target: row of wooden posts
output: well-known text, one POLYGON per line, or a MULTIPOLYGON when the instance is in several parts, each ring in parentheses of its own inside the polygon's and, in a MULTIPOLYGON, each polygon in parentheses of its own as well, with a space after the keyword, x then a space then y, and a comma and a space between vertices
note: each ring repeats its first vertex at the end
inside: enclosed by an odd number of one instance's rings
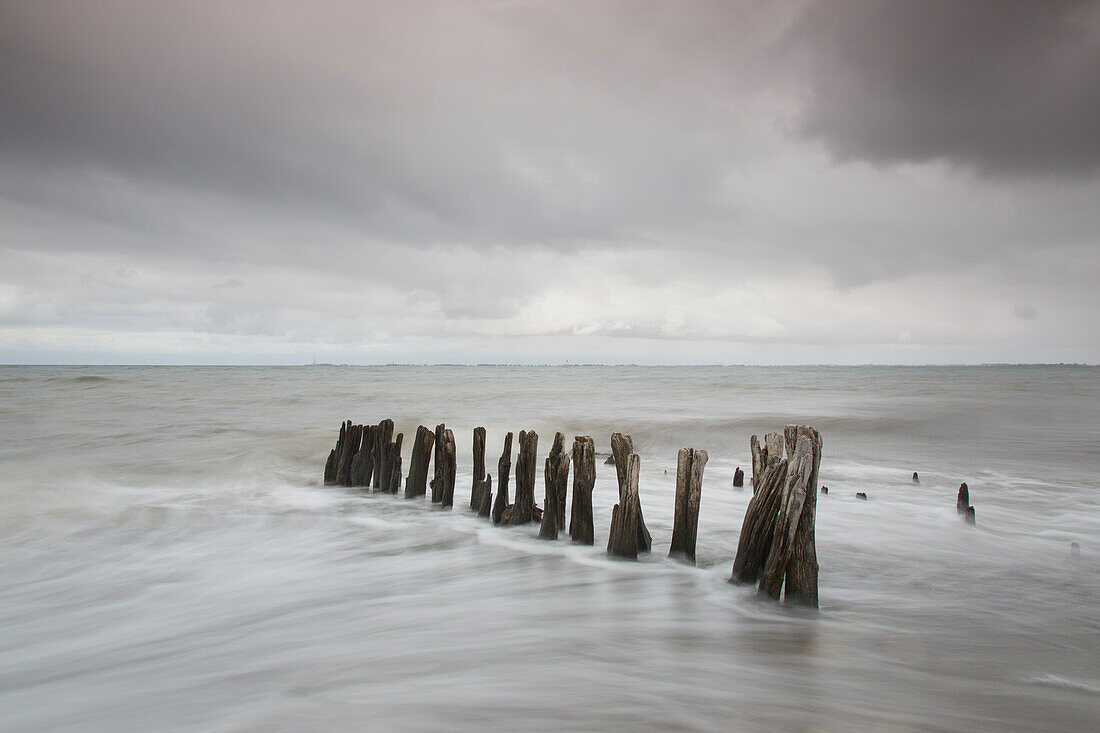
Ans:
MULTIPOLYGON (((751 439, 753 495, 746 510, 730 582, 758 584, 761 593, 773 599, 818 607, 816 546, 815 541, 816 485, 821 455, 821 437, 813 427, 791 425, 782 433, 767 433, 762 445, 754 434, 751 439)), ((533 431, 520 431, 515 469, 515 501, 509 499, 513 434, 507 433, 497 468, 498 485, 494 500, 492 476, 485 471, 486 430, 481 426, 473 430, 473 475, 469 509, 499 525, 521 525, 540 521, 539 537, 554 540, 566 529, 566 493, 571 462, 573 466, 573 487, 568 529, 574 543, 594 545, 592 494, 595 481, 595 444, 590 436, 576 436, 570 454, 565 449, 565 436, 558 431, 544 463, 544 502, 542 510, 535 503, 538 434, 533 431)), ((371 487, 376 491, 396 494, 400 490, 402 434, 393 435, 394 421, 387 419, 375 425, 343 424, 325 467, 324 483, 352 487, 371 487)), ((652 548, 652 538, 644 520, 639 495, 640 459, 628 434, 611 434, 611 459, 616 469, 619 499, 613 508, 607 550, 613 556, 632 559, 652 548)), ((424 496, 430 487, 432 502, 453 508, 456 472, 456 448, 453 432, 442 423, 433 430, 419 425, 413 445, 403 493, 407 499, 424 496), (435 472, 428 482, 429 460, 435 472)), ((694 564, 703 471, 709 457, 706 450, 684 448, 678 453, 674 521, 669 555, 694 564)))

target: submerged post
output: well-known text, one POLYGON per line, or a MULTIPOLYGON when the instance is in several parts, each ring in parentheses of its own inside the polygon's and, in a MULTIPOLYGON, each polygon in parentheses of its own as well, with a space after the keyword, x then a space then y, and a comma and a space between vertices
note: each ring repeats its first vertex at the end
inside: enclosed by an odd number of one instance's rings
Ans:
POLYGON ((508 487, 511 468, 511 453, 513 438, 513 432, 508 432, 505 438, 503 451, 498 462, 498 476, 499 486, 495 502, 492 511, 492 524, 501 524, 504 514, 509 502, 509 492, 508 487))
POLYGON ((573 542, 588 545, 594 544, 592 494, 595 478, 595 450, 593 438, 586 436, 576 436, 574 442, 572 452, 574 472, 570 525, 569 530, 573 542))
POLYGON ((694 564, 703 471, 709 456, 706 451, 684 448, 679 451, 678 455, 673 533, 668 557, 677 557, 694 564))

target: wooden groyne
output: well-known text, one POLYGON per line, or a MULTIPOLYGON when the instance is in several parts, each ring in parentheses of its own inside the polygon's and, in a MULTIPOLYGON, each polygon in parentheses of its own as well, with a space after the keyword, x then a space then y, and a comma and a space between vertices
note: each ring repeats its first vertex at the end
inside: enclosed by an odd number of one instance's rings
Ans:
MULTIPOLYGON (((811 607, 818 607, 818 569, 815 538, 817 483, 821 457, 821 437, 813 427, 790 425, 781 433, 767 433, 762 444, 754 434, 750 441, 753 492, 743 520, 730 582, 757 584, 761 595, 811 607)), ((497 492, 493 494, 493 476, 485 471, 486 430, 477 426, 472 435, 472 482, 468 510, 498 525, 524 525, 539 521, 538 537, 554 541, 567 529, 572 542, 588 546, 595 543, 592 496, 595 480, 596 447, 591 436, 575 436, 571 450, 566 450, 565 436, 558 431, 543 464, 543 508, 534 502, 539 434, 531 430, 520 431, 514 469, 515 501, 509 499, 513 433, 507 433, 497 467, 497 492), (566 502, 572 464, 572 502, 566 502)), ((369 488, 394 495, 400 490, 403 434, 393 436, 394 422, 388 419, 371 426, 344 422, 324 468, 325 484, 369 488)), ((615 466, 618 494, 607 536, 607 554, 630 560, 652 550, 652 537, 643 516, 639 487, 641 461, 629 434, 614 433, 610 436, 611 456, 607 462, 615 466)), ((434 431, 422 425, 417 428, 404 487, 407 500, 423 496, 431 489, 431 502, 453 509, 457 463, 454 433, 441 422, 434 431), (429 460, 434 473, 428 482, 429 460)), ((674 517, 668 557, 695 564, 703 473, 709 457, 706 450, 686 448, 679 450, 676 470, 674 517)), ((964 512, 965 483, 959 497, 960 514, 964 512)), ((734 483, 740 486, 742 472, 737 468, 734 483)))

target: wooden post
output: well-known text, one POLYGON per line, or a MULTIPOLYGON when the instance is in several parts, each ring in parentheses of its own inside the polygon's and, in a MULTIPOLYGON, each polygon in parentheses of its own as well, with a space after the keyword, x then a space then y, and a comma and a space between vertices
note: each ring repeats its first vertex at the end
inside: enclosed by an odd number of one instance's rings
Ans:
POLYGON ((351 486, 350 469, 355 454, 359 451, 363 432, 362 425, 352 425, 349 420, 345 440, 344 449, 340 458, 337 470, 336 483, 342 486, 351 486))
POLYGON ((405 498, 424 496, 426 492, 427 473, 434 439, 434 433, 424 425, 418 426, 411 454, 409 471, 405 486, 405 498))
POLYGON ((968 486, 965 482, 960 485, 960 487, 958 491, 956 508, 959 515, 965 515, 967 512, 970 505, 969 500, 968 486))
POLYGON ((402 460, 401 453, 403 438, 403 433, 398 433, 394 441, 391 445, 391 474, 387 484, 387 493, 395 494, 400 490, 402 460))
POLYGON ((760 581, 760 590, 777 601, 785 585, 784 599, 789 602, 818 607, 818 569, 815 540, 816 488, 821 456, 821 437, 814 428, 807 426, 786 426, 785 440, 788 451, 788 470, 773 539, 760 581))
POLYGON ((964 481, 960 486, 957 498, 957 513, 963 517, 967 523, 972 525, 976 524, 975 508, 969 502, 969 492, 967 484, 964 481))
POLYGON ((478 493, 478 487, 484 481, 485 473, 485 451, 486 431, 484 427, 476 427, 473 432, 473 474, 470 504, 472 510, 477 511, 480 505, 480 497, 478 493))
MULTIPOLYGON (((612 455, 616 469, 619 491, 620 504, 625 494, 625 486, 627 477, 628 457, 633 451, 633 444, 631 436, 613 432, 611 439, 612 455)), ((638 535, 637 544, 638 551, 649 552, 652 544, 651 536, 645 524, 639 498, 636 491, 637 504, 633 512, 637 519, 636 523, 638 535)))
POLYGON ((592 494, 595 478, 595 451, 593 438, 586 436, 576 436, 573 444, 572 457, 574 472, 571 513, 569 532, 574 543, 594 545, 592 494))
POLYGON ((519 435, 519 446, 516 467, 516 482, 515 501, 509 524, 514 525, 520 525, 530 523, 534 517, 534 486, 537 466, 536 461, 538 436, 536 432, 532 431, 521 431, 519 435))
POLYGON ((444 463, 443 490, 441 501, 441 507, 453 507, 456 472, 456 446, 453 433, 449 428, 444 430, 444 463))
MULTIPOLYGON (((787 473, 787 462, 779 451, 773 453, 760 447, 757 436, 753 435, 750 442, 753 458, 753 495, 746 509, 730 582, 741 583, 753 583, 757 581, 770 551, 781 496, 787 473)), ((779 446, 780 437, 777 433, 769 433, 765 439, 769 446, 779 446)))
POLYGON ((679 451, 677 468, 674 522, 669 557, 677 557, 695 564, 695 552, 703 470, 708 459, 707 451, 684 448, 679 451))
POLYGON ((324 483, 327 485, 335 484, 337 479, 338 468, 347 436, 347 432, 350 426, 350 421, 344 421, 341 425, 337 441, 335 447, 331 450, 326 464, 324 476, 324 483))
POLYGON ((732 485, 735 488, 742 488, 744 484, 744 474, 743 470, 739 466, 735 470, 733 478, 732 485))
POLYGON ((478 517, 490 517, 492 510, 492 478, 491 474, 487 474, 485 479, 479 487, 479 496, 478 517))
POLYGON ((503 516, 509 502, 509 492, 508 487, 511 468, 511 453, 513 438, 513 432, 508 432, 505 438, 503 451, 498 462, 498 474, 499 486, 492 512, 492 518, 493 524, 501 524, 503 516))
POLYGON ((335 483, 339 455, 346 433, 346 423, 342 423, 335 447, 331 449, 325 467, 323 480, 325 485, 330 485, 335 483))
POLYGON ((373 452, 374 426, 366 425, 362 427, 361 447, 353 458, 349 473, 350 485, 355 486, 369 486, 373 467, 373 452))
POLYGON ((394 421, 388 418, 381 421, 378 426, 377 448, 379 457, 375 464, 375 470, 379 472, 373 479, 373 490, 387 492, 389 488, 393 463, 392 457, 394 421))
POLYGON ((554 448, 559 456, 559 463, 557 475, 558 485, 556 492, 557 503, 554 508, 556 525, 559 532, 564 531, 566 527, 566 507, 569 467, 571 457, 569 453, 564 452, 564 444, 565 436, 560 432, 555 435, 554 448))
POLYGON ((432 489, 431 500, 434 504, 442 501, 444 487, 445 447, 444 443, 445 431, 445 424, 442 423, 436 426, 434 433, 434 453, 433 460, 434 476, 430 483, 431 491, 432 489))
POLYGON ((545 462, 545 480, 544 511, 541 523, 539 537, 546 539, 557 539, 559 531, 564 529, 564 507, 569 469, 569 454, 564 452, 564 435, 557 431, 552 449, 545 462))
POLYGON ((629 559, 637 559, 638 551, 638 483, 640 467, 640 457, 632 452, 627 458, 616 455, 616 465, 625 465, 625 491, 618 504, 614 505, 609 535, 608 554, 629 559))

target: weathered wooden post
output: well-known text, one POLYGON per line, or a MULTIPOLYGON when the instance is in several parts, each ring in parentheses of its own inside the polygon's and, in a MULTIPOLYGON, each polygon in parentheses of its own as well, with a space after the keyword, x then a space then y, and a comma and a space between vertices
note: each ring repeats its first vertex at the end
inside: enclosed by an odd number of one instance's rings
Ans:
POLYGON ((441 507, 453 507, 456 472, 456 446, 453 432, 449 429, 444 430, 444 463, 443 490, 441 501, 441 507))
POLYGON ((566 507, 569 467, 571 455, 564 451, 564 445, 565 435, 556 432, 554 446, 559 456, 558 479, 559 485, 556 491, 555 521, 559 532, 566 530, 566 507))
POLYGON ((787 460, 782 458, 782 440, 778 433, 770 433, 765 436, 766 446, 762 449, 755 434, 750 441, 753 463, 752 485, 754 493, 748 504, 742 526, 731 578, 732 583, 754 583, 758 580, 771 546, 780 499, 787 474, 787 460))
POLYGON ((393 428, 393 420, 385 419, 378 423, 374 430, 373 453, 373 467, 372 490, 377 491, 385 491, 388 487, 388 483, 392 468, 389 458, 391 447, 393 428))
MULTIPOLYGON (((613 432, 611 439, 612 457, 616 468, 620 503, 622 503, 625 492, 628 464, 627 458, 633 451, 633 444, 631 436, 613 432)), ((635 491, 637 503, 633 513, 636 517, 636 523, 638 535, 637 542, 637 551, 649 552, 652 544, 651 536, 645 524, 640 503, 640 498, 635 491)))
POLYGON ((348 433, 351 427, 351 421, 349 420, 342 423, 340 429, 336 445, 330 452, 329 457, 326 463, 324 478, 324 484, 336 484, 339 467, 348 439, 348 433))
POLYGON ((640 467, 640 457, 636 454, 631 452, 627 458, 616 454, 616 465, 623 465, 625 469, 625 490, 619 501, 613 508, 607 553, 611 555, 629 559, 637 559, 639 534, 638 529, 638 483, 640 467))
POLYGON ((428 469, 432 447, 434 443, 434 435, 432 431, 421 424, 418 428, 411 453, 409 471, 405 486, 405 495, 406 499, 425 495, 428 469))
POLYGON ((369 486, 373 469, 374 426, 364 425, 362 434, 360 451, 353 458, 349 473, 349 477, 352 486, 369 486))
POLYGON ((490 517, 492 510, 492 474, 487 474, 485 479, 479 486, 479 496, 478 517, 490 517))
POLYGON ((701 482, 708 455, 706 451, 684 448, 679 451, 678 456, 673 534, 670 547, 669 556, 683 559, 694 564, 699 510, 701 495, 701 482))
POLYGON ((760 581, 760 590, 777 601, 782 590, 785 601, 818 608, 818 568, 815 539, 816 491, 822 443, 819 433, 813 427, 792 425, 785 428, 788 468, 773 539, 760 581))
POLYGON ((492 511, 492 524, 501 524, 504 514, 509 502, 509 492, 508 487, 511 468, 511 453, 513 438, 513 432, 508 432, 505 438, 503 451, 498 462, 498 476, 499 486, 495 502, 492 511))
POLYGON ((967 523, 972 525, 976 524, 976 520, 975 507, 970 504, 968 486, 964 481, 960 486, 957 498, 957 513, 963 517, 967 523))
POLYGON ((346 431, 346 423, 342 423, 335 447, 331 449, 325 465, 323 480, 325 485, 330 485, 335 483, 338 460, 338 455, 345 437, 346 431))
POLYGON ((564 434, 556 432, 553 446, 545 462, 545 480, 544 511, 541 523, 539 537, 546 539, 557 539, 559 531, 564 529, 564 503, 569 471, 569 454, 564 452, 564 434))
POLYGON ((363 425, 352 425, 349 420, 345 441, 344 449, 340 458, 337 470, 336 483, 342 486, 351 486, 350 469, 354 456, 360 449, 363 430, 363 425))
POLYGON ((393 440, 394 424, 393 420, 387 418, 379 423, 379 429, 380 435, 379 440, 381 451, 381 460, 379 468, 381 475, 379 479, 375 481, 374 490, 388 492, 393 468, 393 440))
POLYGON ((593 438, 586 436, 576 436, 574 442, 572 452, 574 472, 570 525, 569 532, 574 543, 594 545, 592 494, 595 478, 595 450, 593 438))
POLYGON ((442 501, 444 486, 444 477, 446 461, 444 439, 446 427, 442 423, 436 426, 434 433, 434 448, 433 465, 434 473, 433 478, 429 484, 432 491, 431 500, 434 504, 442 501))
POLYGON ((387 482, 386 491, 391 494, 395 494, 400 490, 402 460, 401 453, 403 438, 403 433, 398 433, 390 448, 391 474, 387 482))
POLYGON ((956 506, 957 510, 957 514, 962 515, 966 514, 970 505, 969 498, 968 486, 965 482, 960 485, 957 496, 957 502, 956 506))
POLYGON ((536 432, 532 431, 521 431, 519 435, 519 446, 517 458, 515 479, 516 483, 515 500, 512 510, 509 525, 520 525, 532 522, 534 518, 534 486, 537 467, 536 461, 538 436, 536 432))
POLYGON ((475 427, 473 433, 473 473, 470 504, 470 508, 475 511, 479 508, 480 500, 478 493, 478 486, 484 481, 485 473, 485 451, 486 431, 484 427, 475 427))
POLYGON ((742 488, 744 484, 744 473, 742 469, 738 466, 735 470, 733 478, 732 485, 735 488, 742 488))

